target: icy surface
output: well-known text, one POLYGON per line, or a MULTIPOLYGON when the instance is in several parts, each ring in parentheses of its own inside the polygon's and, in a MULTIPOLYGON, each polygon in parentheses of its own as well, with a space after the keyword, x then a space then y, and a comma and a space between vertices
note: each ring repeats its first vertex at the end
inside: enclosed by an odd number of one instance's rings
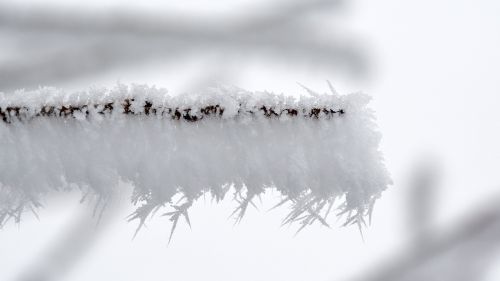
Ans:
POLYGON ((250 201, 270 187, 278 190, 291 210, 284 223, 298 222, 301 228, 316 221, 327 225, 326 215, 338 207, 347 218, 346 223, 362 223, 371 210, 375 201, 390 182, 378 145, 381 136, 376 130, 373 111, 367 108, 369 98, 362 94, 339 95, 335 93, 318 95, 311 92, 299 99, 270 93, 254 93, 231 87, 210 89, 203 93, 171 96, 164 90, 143 86, 119 85, 112 89, 93 89, 85 92, 69 93, 56 89, 46 88, 31 92, 0 93, 0 108, 21 107, 25 110, 23 119, 0 123, 0 225, 13 218, 19 220, 23 212, 38 208, 47 194, 56 190, 80 188, 84 195, 90 194, 105 200, 116 194, 119 181, 131 182, 135 188, 130 201, 138 207, 129 219, 137 219, 140 227, 146 218, 156 210, 169 207, 174 210, 168 213, 175 225, 181 216, 189 222, 187 210, 196 199, 207 193, 220 200, 230 191, 239 205, 234 215, 241 219, 250 201), (77 113, 68 118, 42 117, 35 118, 44 106, 74 106, 86 104, 102 104, 132 98, 131 110, 140 114, 146 100, 152 102, 156 108, 189 108, 195 112, 203 107, 219 104, 225 114, 202 119, 196 122, 142 114, 128 115, 115 111, 100 115, 95 108, 88 115, 77 113), (289 117, 267 118, 262 114, 241 114, 241 112, 259 111, 262 106, 275 109, 288 108, 306 109, 319 108, 342 109, 345 113, 323 118, 289 117), (180 202, 173 202, 173 197, 183 197, 180 202))

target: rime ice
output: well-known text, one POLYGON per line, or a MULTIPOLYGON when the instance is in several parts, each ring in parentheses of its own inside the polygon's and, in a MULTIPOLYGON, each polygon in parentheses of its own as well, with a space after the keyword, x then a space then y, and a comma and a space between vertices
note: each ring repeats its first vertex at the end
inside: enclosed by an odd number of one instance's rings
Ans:
POLYGON ((85 192, 89 191, 103 198, 109 198, 115 191, 119 181, 131 182, 135 188, 130 201, 139 207, 130 219, 138 219, 141 225, 153 210, 171 204, 176 211, 168 213, 176 224, 180 215, 188 219, 187 210, 196 199, 207 192, 217 199, 223 198, 231 186, 240 205, 235 213, 240 219, 251 200, 269 188, 274 188, 282 194, 284 202, 291 202, 291 210, 284 223, 298 222, 303 227, 316 221, 327 225, 326 216, 335 205, 348 215, 346 224, 363 222, 364 216, 370 213, 375 201, 390 182, 378 147, 380 135, 375 129, 373 112, 366 106, 370 99, 362 94, 338 95, 334 93, 330 94, 302 96, 298 99, 270 93, 255 93, 232 87, 213 88, 198 94, 170 95, 164 90, 151 87, 119 85, 112 89, 94 89, 83 92, 68 93, 56 89, 46 88, 31 92, 0 93, 0 104, 4 122, 0 122, 0 225, 10 218, 19 218, 24 210, 37 207, 49 191, 79 187, 85 192), (172 198, 179 195, 183 196, 184 204, 173 205, 172 198), (7 109, 17 108, 17 113, 7 109))

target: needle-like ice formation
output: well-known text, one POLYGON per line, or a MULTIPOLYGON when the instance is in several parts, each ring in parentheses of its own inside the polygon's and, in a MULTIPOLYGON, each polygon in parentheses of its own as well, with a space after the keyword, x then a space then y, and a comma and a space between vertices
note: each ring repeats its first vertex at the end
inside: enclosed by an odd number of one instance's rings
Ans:
POLYGON ((299 222, 303 227, 316 221, 327 225, 326 217, 333 206, 342 208, 341 213, 347 214, 347 223, 361 223, 371 211, 375 201, 391 182, 378 147, 381 135, 376 130, 373 111, 366 107, 370 99, 364 94, 339 95, 335 93, 321 95, 312 93, 297 98, 269 93, 255 93, 232 87, 214 88, 198 94, 170 95, 164 90, 152 87, 119 85, 112 89, 95 89, 82 92, 68 93, 56 89, 46 88, 30 92, 0 93, 0 225, 10 218, 19 218, 24 211, 37 208, 45 195, 52 191, 77 187, 106 199, 115 192, 119 181, 130 182, 134 187, 131 202, 139 207, 129 218, 139 220, 141 226, 152 212, 169 204, 173 205, 174 211, 168 213, 175 225, 180 216, 188 219, 187 210, 196 199, 207 193, 220 200, 232 189, 239 204, 235 214, 241 219, 252 199, 273 187, 283 195, 283 203, 291 202, 291 211, 283 223, 299 222), (184 198, 183 203, 175 204, 171 198, 179 195, 184 198))

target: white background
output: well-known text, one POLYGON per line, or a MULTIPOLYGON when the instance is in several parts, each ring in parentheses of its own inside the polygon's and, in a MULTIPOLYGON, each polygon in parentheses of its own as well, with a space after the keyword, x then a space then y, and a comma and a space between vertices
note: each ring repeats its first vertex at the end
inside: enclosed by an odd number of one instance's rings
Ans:
MULTIPOLYGON (((242 61, 236 63, 240 75, 224 81, 251 90, 265 90, 295 94, 301 91, 295 81, 322 92, 327 90, 325 80, 330 80, 341 93, 362 91, 375 97, 371 105, 376 111, 383 138, 381 147, 395 184, 386 191, 376 205, 373 224, 365 230, 363 242, 356 227, 349 228, 312 226, 294 237, 295 229, 279 226, 287 210, 267 211, 277 199, 277 194, 268 194, 261 205, 261 211, 250 209, 240 225, 233 226, 232 219, 227 219, 235 205, 228 199, 218 205, 207 200, 196 203, 191 212, 192 230, 185 223, 178 226, 172 243, 167 246, 170 225, 166 218, 156 217, 131 241, 136 225, 125 220, 132 208, 121 210, 90 250, 64 280, 339 280, 344 277, 359 275, 398 252, 403 251, 411 236, 406 220, 408 180, 416 163, 423 158, 435 163, 440 175, 439 187, 436 191, 435 223, 439 229, 444 229, 475 209, 485 199, 500 192, 500 150, 497 145, 500 141, 500 4, 496 1, 479 0, 475 1, 446 0, 436 1, 357 0, 350 3, 345 14, 340 16, 342 27, 359 35, 370 51, 373 67, 370 79, 360 80, 334 77, 326 71, 294 69, 281 65, 263 65, 259 62, 242 61)), ((20 225, 9 224, 0 231, 0 280, 11 280, 30 265, 56 237, 81 208, 78 194, 67 194, 49 200, 38 221, 28 214, 20 225)), ((118 81, 156 84, 174 91, 184 91, 198 64, 218 63, 196 58, 179 65, 147 64, 116 70, 106 74, 60 84, 69 89, 85 88, 91 84, 112 85, 118 81)), ((224 1, 208 9, 204 1, 195 1, 186 7, 186 1, 174 1, 172 8, 187 14, 194 12, 204 16, 231 14, 251 5, 250 1, 232 2, 224 1)), ((84 3, 96 8, 110 8, 123 7, 123 3, 84 3)), ((157 9, 156 2, 149 4, 140 4, 142 10, 157 9)), ((492 270, 487 280, 498 280, 500 272, 492 270)), ((83 6, 79 1, 64 2, 68 7, 83 6)), ((29 4, 43 1, 23 1, 29 4)), ((496 265, 500 265, 500 253, 496 265)))

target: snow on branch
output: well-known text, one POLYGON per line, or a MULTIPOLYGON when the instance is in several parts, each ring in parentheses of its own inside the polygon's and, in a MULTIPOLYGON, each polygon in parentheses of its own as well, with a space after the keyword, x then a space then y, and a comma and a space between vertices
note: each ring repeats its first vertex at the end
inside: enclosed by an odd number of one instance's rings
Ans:
POLYGON ((327 225, 327 216, 334 207, 347 216, 346 224, 361 224, 372 209, 374 202, 391 182, 378 147, 380 135, 376 130, 373 111, 366 107, 370 98, 363 94, 338 95, 333 91, 329 94, 317 94, 308 90, 309 95, 298 98, 264 92, 251 92, 233 87, 214 88, 198 94, 171 95, 165 90, 152 87, 118 85, 112 89, 92 89, 87 91, 70 93, 51 88, 0 94, 0 207, 0 226, 10 219, 20 220, 23 212, 31 210, 35 212, 47 194, 55 190, 78 188, 104 199, 110 198, 117 190, 119 182, 129 182, 135 187, 130 201, 138 207, 129 219, 139 221, 139 229, 148 217, 158 210, 172 207, 173 211, 165 212, 176 226, 180 217, 190 223, 187 210, 201 195, 208 194, 218 201, 232 190, 239 206, 234 213, 240 220, 251 201, 270 188, 278 190, 283 197, 282 205, 288 202, 292 209, 282 223, 300 223, 300 229, 315 222, 327 225), (184 198, 179 202, 174 202, 173 197, 184 198))

